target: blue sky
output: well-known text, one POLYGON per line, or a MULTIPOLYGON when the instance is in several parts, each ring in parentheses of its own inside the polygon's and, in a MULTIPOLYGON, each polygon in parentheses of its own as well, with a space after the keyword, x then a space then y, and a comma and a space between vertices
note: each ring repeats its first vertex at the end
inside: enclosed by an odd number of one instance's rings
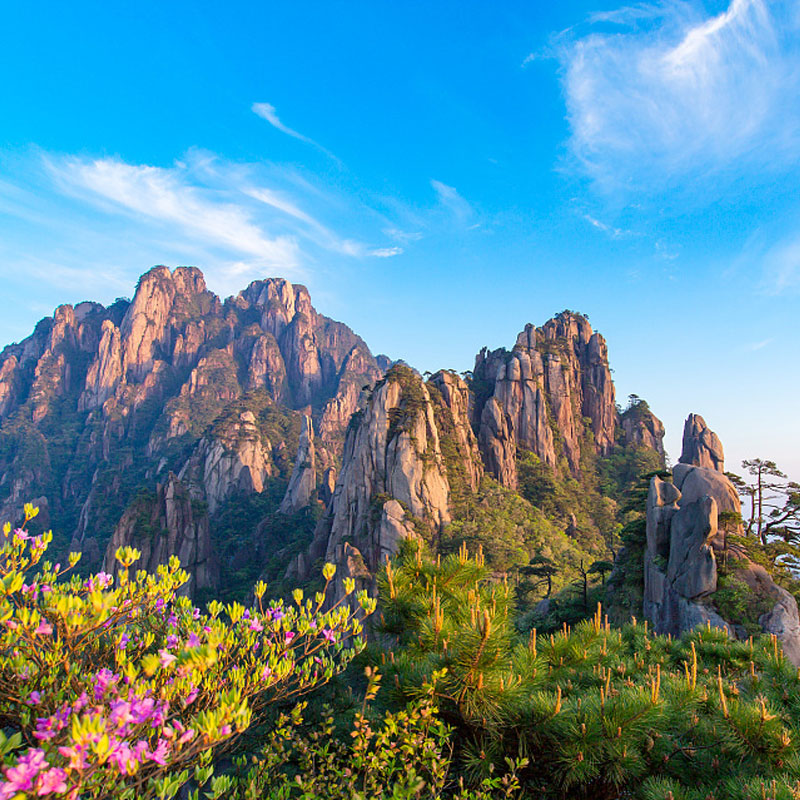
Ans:
POLYGON ((480 346, 511 346, 526 321, 540 324, 564 307, 584 312, 607 339, 619 398, 634 392, 646 398, 668 427, 668 452, 677 460, 683 418, 691 411, 703 414, 725 443, 731 470, 745 457, 769 457, 800 478, 798 331, 800 285, 800 6, 789 1, 657 2, 626 6, 611 2, 450 2, 162 3, 7 3, 0 28, 0 169, 0 342, 19 340, 59 303, 130 296, 137 276, 155 263, 199 265, 212 289, 227 296, 259 277, 280 275, 308 285, 317 309, 350 324, 376 351, 403 358, 420 369, 470 368, 480 346))

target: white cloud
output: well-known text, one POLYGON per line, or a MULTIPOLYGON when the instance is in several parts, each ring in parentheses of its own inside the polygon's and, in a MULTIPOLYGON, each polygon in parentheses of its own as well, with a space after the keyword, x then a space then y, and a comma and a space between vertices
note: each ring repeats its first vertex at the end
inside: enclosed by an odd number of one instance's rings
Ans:
POLYGON ((275 107, 268 103, 262 102, 257 102, 252 104, 251 109, 254 113, 285 134, 304 142, 311 144, 315 144, 312 140, 289 127, 283 124, 277 115, 275 107))
POLYGON ((432 179, 430 183, 437 195, 439 203, 447 209, 459 222, 463 222, 473 216, 473 210, 470 204, 460 194, 457 189, 437 180, 432 179))
POLYGON ((607 224, 588 214, 584 214, 584 219, 594 228, 605 233, 613 239, 618 239, 631 234, 631 232, 607 224))
POLYGON ((595 17, 590 21, 624 25, 625 30, 577 36, 570 30, 555 41, 555 51, 562 64, 562 77, 571 132, 569 151, 580 169, 605 189, 656 190, 713 174, 721 177, 746 170, 793 168, 800 153, 800 72, 796 67, 800 51, 797 16, 789 0, 733 0, 723 13, 709 18, 699 4, 668 0, 657 5, 630 7, 595 17))
POLYGON ((342 168, 342 163, 333 153, 312 139, 285 125, 278 116, 275 107, 269 103, 263 102, 257 102, 252 104, 251 109, 255 114, 265 120, 275 128, 286 135, 313 146, 334 161, 342 168))
POLYGON ((133 165, 114 159, 85 160, 69 158, 59 162, 50 161, 51 172, 65 185, 115 204, 129 213, 155 221, 161 225, 174 226, 195 239, 234 253, 245 254, 265 268, 293 272, 299 267, 299 249, 294 237, 286 235, 270 236, 255 222, 244 208, 221 198, 212 190, 191 185, 186 182, 184 170, 179 167, 167 169, 145 165, 133 165))
POLYGON ((370 256, 382 258, 390 258, 402 254, 404 251, 402 247, 394 246, 395 247, 379 248, 369 251, 370 256))

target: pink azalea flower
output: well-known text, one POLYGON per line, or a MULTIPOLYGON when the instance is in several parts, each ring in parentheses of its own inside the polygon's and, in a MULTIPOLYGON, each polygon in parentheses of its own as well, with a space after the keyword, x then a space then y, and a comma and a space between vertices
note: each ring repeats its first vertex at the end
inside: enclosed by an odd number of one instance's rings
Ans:
POLYGON ((177 657, 165 649, 159 649, 160 663, 163 668, 167 667, 177 660, 177 657))
POLYGON ((287 631, 285 634, 285 640, 286 644, 289 644, 295 638, 296 634, 295 632, 291 631, 287 631))
POLYGON ((336 636, 334 632, 328 628, 324 628, 322 631, 323 638, 330 643, 336 643, 336 636))
POLYGON ((48 635, 52 634, 53 629, 51 625, 44 619, 42 619, 39 624, 35 632, 39 635, 48 635))
POLYGON ((199 646, 201 642, 199 638, 195 632, 192 632, 189 636, 186 643, 186 648, 194 648, 199 646))
POLYGON ((0 800, 13 797, 20 792, 26 793, 33 788, 33 782, 39 772, 48 766, 44 752, 39 749, 30 749, 20 757, 16 765, 12 767, 5 767, 4 772, 6 783, 0 787, 0 800))
POLYGON ((66 779, 67 775, 63 769, 56 768, 52 768, 41 774, 37 782, 37 795, 42 796, 53 793, 63 793, 67 791, 66 779))
POLYGON ((152 761, 162 766, 166 765, 166 760, 169 750, 168 742, 164 739, 160 739, 155 750, 147 752, 147 757, 152 761))

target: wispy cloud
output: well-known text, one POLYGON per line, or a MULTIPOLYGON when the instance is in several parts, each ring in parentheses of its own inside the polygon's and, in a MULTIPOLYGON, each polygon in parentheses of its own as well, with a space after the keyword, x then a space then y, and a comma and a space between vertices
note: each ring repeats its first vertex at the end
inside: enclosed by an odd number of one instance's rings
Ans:
POLYGON ((282 123, 277 114, 275 107, 268 103, 264 102, 256 102, 252 104, 251 109, 255 114, 265 120, 276 129, 285 134, 304 142, 317 145, 314 141, 282 123))
POLYGON ((62 296, 113 298, 151 264, 195 264, 203 269, 211 287, 221 294, 237 292, 246 280, 275 275, 311 283, 354 262, 400 255, 413 236, 402 241, 390 233, 405 229, 406 218, 371 205, 369 196, 339 180, 331 184, 296 167, 278 164, 233 162, 206 151, 190 150, 169 166, 131 163, 117 157, 90 158, 33 151, 11 156, 0 151, 0 262, 5 270, 29 277, 46 276, 48 286, 60 285, 62 296))
POLYGON ((569 150, 576 166, 605 190, 657 191, 667 186, 684 185, 711 175, 722 177, 748 170, 793 168, 800 153, 800 72, 796 67, 800 51, 800 19, 791 0, 733 0, 725 11, 709 18, 699 3, 668 0, 657 4, 643 5, 595 16, 590 22, 620 25, 624 29, 611 32, 566 33, 555 40, 554 51, 560 60, 570 128, 569 150))
POLYGON ((584 214, 584 219, 593 227, 614 239, 618 239, 627 236, 631 235, 631 232, 620 228, 609 225, 588 214, 584 214))
POLYGON ((458 222, 463 223, 470 219, 474 214, 474 210, 470 204, 458 191, 455 187, 446 184, 433 178, 430 183, 436 194, 438 201, 443 207, 449 211, 458 222))
POLYGON ((746 345, 743 349, 747 352, 755 352, 763 349, 773 342, 775 340, 772 338, 769 338, 753 343, 746 345))
POLYGON ((293 138, 313 146, 322 152, 341 166, 341 161, 329 150, 312 139, 285 125, 278 116, 275 107, 269 103, 263 102, 256 102, 252 104, 251 109, 255 114, 265 120, 277 130, 293 138))
POLYGON ((402 247, 394 246, 395 247, 381 248, 377 248, 368 252, 370 256, 381 258, 390 258, 402 254, 404 251, 402 247))
POLYGON ((155 221, 161 225, 176 226, 181 232, 201 241, 249 256, 261 267, 293 273, 299 267, 299 248, 294 238, 286 235, 269 236, 240 205, 226 201, 213 191, 188 184, 185 179, 185 171, 178 168, 167 169, 145 165, 133 165, 114 159, 84 160, 69 158, 60 162, 49 161, 50 170, 64 186, 87 193, 90 198, 110 201, 124 211, 155 221))

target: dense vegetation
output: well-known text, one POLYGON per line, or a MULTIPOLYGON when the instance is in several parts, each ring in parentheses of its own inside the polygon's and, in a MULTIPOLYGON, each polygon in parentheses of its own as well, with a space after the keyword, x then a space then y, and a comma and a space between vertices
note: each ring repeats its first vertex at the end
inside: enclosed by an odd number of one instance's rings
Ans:
MULTIPOLYGON (((186 577, 175 560, 154 575, 129 573, 137 554, 125 549, 117 554, 124 568, 115 585, 112 576, 68 577, 69 568, 43 561, 49 538, 5 527, 0 552, 0 714, 4 780, 0 797, 171 798, 188 782, 192 797, 241 799, 452 798, 467 800, 514 797, 674 800, 796 798, 800 793, 800 680, 773 637, 732 642, 720 630, 697 630, 678 639, 655 636, 637 620, 613 628, 599 605, 593 617, 551 634, 516 633, 513 590, 507 581, 494 578, 481 552, 471 556, 466 548, 434 560, 410 541, 380 576, 381 613, 373 642, 362 654, 361 624, 346 604, 323 612, 323 592, 310 600, 297 590, 291 602, 262 603, 266 586, 256 586, 254 607, 211 602, 204 613, 178 594, 186 577), (340 684, 326 699, 318 690, 338 673, 340 684), (285 700, 317 689, 304 702, 285 700)), ((354 606, 369 616, 375 603, 362 594, 354 606)))

